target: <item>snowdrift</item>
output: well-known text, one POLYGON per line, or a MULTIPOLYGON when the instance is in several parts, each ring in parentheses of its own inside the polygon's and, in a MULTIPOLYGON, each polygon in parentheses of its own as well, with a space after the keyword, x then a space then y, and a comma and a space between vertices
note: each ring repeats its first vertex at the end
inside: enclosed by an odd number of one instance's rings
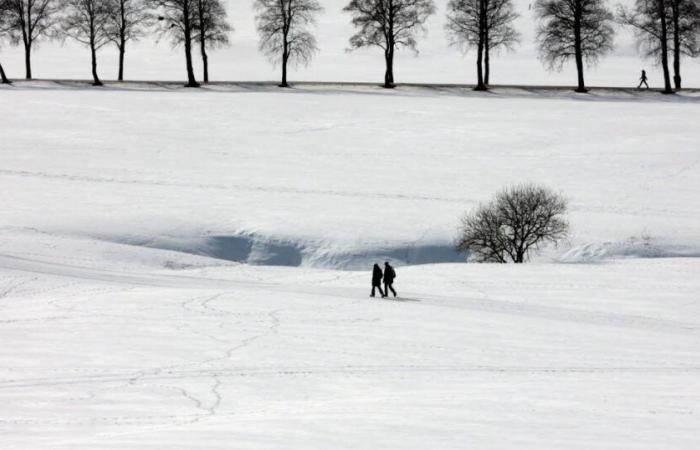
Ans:
POLYGON ((399 266, 466 261, 465 257, 456 252, 452 244, 407 243, 403 246, 382 244, 369 245, 363 248, 349 246, 344 248, 328 242, 318 241, 306 241, 262 236, 254 233, 242 233, 236 235, 226 236, 175 237, 171 236, 162 236, 148 239, 109 237, 99 238, 111 242, 178 252, 234 262, 256 265, 307 267, 347 270, 365 270, 373 264, 388 260, 399 266))

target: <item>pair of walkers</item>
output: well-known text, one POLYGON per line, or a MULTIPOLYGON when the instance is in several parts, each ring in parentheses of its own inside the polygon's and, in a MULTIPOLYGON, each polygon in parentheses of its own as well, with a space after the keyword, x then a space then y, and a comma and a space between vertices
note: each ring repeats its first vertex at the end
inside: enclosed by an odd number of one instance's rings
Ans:
POLYGON ((378 289, 382 297, 387 297, 390 290, 395 298, 397 294, 393 287, 393 282, 396 277, 396 273, 393 267, 387 262, 385 262, 385 267, 383 272, 378 264, 374 264, 372 278, 372 286, 371 297, 375 297, 375 290, 378 289), (384 286, 384 291, 381 286, 383 280, 384 286))

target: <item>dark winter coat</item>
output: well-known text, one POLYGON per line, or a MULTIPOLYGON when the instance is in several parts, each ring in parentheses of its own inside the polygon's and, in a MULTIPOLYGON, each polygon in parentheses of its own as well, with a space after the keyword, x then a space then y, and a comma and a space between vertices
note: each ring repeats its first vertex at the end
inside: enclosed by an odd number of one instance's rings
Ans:
POLYGON ((372 285, 375 286, 380 286, 382 280, 383 274, 381 268, 376 264, 375 263, 373 270, 372 281, 372 285))
POLYGON ((392 284, 395 278, 396 278, 396 274, 393 267, 391 265, 387 264, 385 265, 384 276, 384 283, 388 284, 392 284))

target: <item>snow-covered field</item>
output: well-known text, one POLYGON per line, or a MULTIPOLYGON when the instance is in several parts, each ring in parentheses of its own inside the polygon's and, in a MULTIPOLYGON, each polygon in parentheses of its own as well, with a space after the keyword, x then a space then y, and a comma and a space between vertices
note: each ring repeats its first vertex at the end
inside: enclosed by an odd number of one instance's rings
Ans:
POLYGON ((144 85, 104 91, 39 83, 0 90, 2 149, 0 173, 4 207, 0 210, 1 234, 42 232, 87 237, 260 263, 364 269, 375 258, 390 258, 408 263, 456 261, 452 245, 462 213, 509 184, 536 180, 559 191, 571 201, 572 238, 545 258, 576 261, 633 254, 648 256, 700 255, 699 223, 700 165, 697 94, 669 97, 649 93, 601 92, 582 97, 568 92, 501 91, 480 96, 464 90, 403 88, 392 92, 373 87, 306 87, 281 93, 277 88, 217 87, 195 92, 144 85))
MULTIPOLYGON (((523 267, 460 265, 413 266, 399 271, 398 285, 401 301, 367 299, 366 273, 235 266, 181 271, 129 268, 105 262, 101 254, 120 250, 97 246, 60 264, 42 262, 49 254, 20 258, 0 257, 2 292, 1 307, 0 434, 4 449, 178 448, 419 449, 489 448, 498 449, 694 449, 700 437, 700 324, 698 258, 637 260, 597 265, 535 265, 523 267)), ((148 258, 172 257, 150 249, 148 258)))
POLYGON ((647 93, 598 91, 584 97, 566 92, 505 90, 483 95, 452 89, 307 86, 285 92, 247 85, 212 87, 197 91, 148 84, 102 90, 38 82, 0 89, 0 426, 0 447, 9 449, 276 448, 694 449, 700 440, 700 212, 700 163, 697 94, 668 97, 647 93), (461 214, 507 184, 534 180, 559 190, 571 200, 571 239, 523 266, 461 264, 450 248, 461 214), (368 264, 388 258, 397 263, 399 300, 368 299, 368 264))

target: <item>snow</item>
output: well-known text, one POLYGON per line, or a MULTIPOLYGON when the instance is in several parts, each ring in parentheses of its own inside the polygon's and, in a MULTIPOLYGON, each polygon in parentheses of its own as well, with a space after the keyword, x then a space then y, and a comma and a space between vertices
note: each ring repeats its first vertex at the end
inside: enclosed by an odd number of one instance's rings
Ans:
MULTIPOLYGON (((64 256, 65 262, 49 262, 56 254, 47 248, 27 258, 0 256, 2 294, 0 332, 2 340, 0 376, 0 431, 5 449, 133 448, 439 448, 558 449, 692 449, 698 441, 700 310, 697 302, 699 259, 637 259, 605 264, 534 264, 529 266, 457 265, 415 266, 399 270, 399 300, 368 299, 367 273, 233 265, 172 271, 123 266, 102 256, 117 251, 112 245, 56 241, 80 250, 79 257, 64 256)), ((129 250, 137 260, 170 259, 166 251, 142 248, 129 250)))
POLYGON ((269 86, 220 85, 197 91, 149 83, 93 89, 70 83, 35 82, 0 88, 0 417, 0 441, 5 449, 236 449, 479 448, 508 449, 694 449, 700 439, 700 269, 697 93, 669 97, 632 91, 596 91, 586 97, 562 91, 505 89, 482 95, 458 89, 406 87, 390 92, 369 86, 305 85, 283 93, 269 86), (527 181, 544 183, 570 198, 572 236, 525 266, 460 264, 451 248, 461 214, 508 184, 527 181), (399 299, 369 299, 369 264, 389 259, 397 263, 399 299))
MULTIPOLYGON (((319 16, 316 31, 319 51, 309 67, 290 68, 290 80, 327 81, 382 82, 383 78, 383 57, 380 49, 374 48, 348 52, 349 38, 354 32, 349 15, 341 10, 350 1, 340 0, 327 0, 322 3, 325 11, 319 16)), ((476 83, 475 52, 464 56, 455 48, 450 48, 444 29, 447 0, 436 0, 437 13, 426 21, 427 34, 418 39, 418 55, 404 49, 397 52, 394 74, 398 83, 412 82, 433 83, 476 83)), ((278 80, 280 69, 274 68, 258 50, 258 37, 255 29, 253 1, 227 0, 228 15, 235 30, 231 37, 232 45, 228 48, 211 51, 209 59, 211 80, 278 80)), ((492 55, 492 84, 573 85, 577 82, 573 61, 560 72, 547 71, 539 60, 534 38, 537 25, 531 8, 532 0, 515 0, 516 11, 521 15, 515 26, 522 36, 521 44, 511 52, 492 55)), ((630 30, 616 26, 615 47, 614 52, 586 71, 586 80, 589 85, 636 86, 642 69, 647 69, 651 87, 663 87, 662 71, 652 61, 641 58, 630 30)), ((127 47, 125 77, 137 80, 185 80, 184 54, 181 48, 173 49, 166 37, 158 40, 152 36, 127 47)), ((35 78, 90 79, 90 51, 71 40, 54 42, 44 42, 34 50, 33 73, 35 78)), ((24 78, 24 58, 22 48, 5 45, 0 50, 0 59, 10 77, 24 78)), ((118 58, 117 52, 110 46, 99 51, 99 71, 103 79, 116 79, 118 58)), ((685 87, 700 87, 700 65, 697 58, 682 58, 682 74, 685 87)), ((631 5, 632 0, 610 1, 607 6, 615 12, 618 4, 631 5)), ((201 78, 198 53, 194 52, 197 75, 201 78)))
POLYGON ((286 92, 264 87, 220 86, 195 92, 147 85, 99 90, 32 82, 1 90, 2 148, 0 187, 6 194, 0 216, 6 234, 29 227, 44 232, 181 251, 239 261, 305 266, 363 269, 376 259, 391 259, 403 263, 456 262, 460 257, 451 250, 462 214, 508 184, 535 181, 559 191, 571 201, 572 238, 542 258, 576 260, 640 254, 657 256, 700 255, 700 210, 695 206, 700 190, 696 94, 669 97, 633 91, 601 91, 584 97, 568 92, 507 90, 481 95, 458 89, 402 88, 392 92, 372 87, 305 86, 286 92))

